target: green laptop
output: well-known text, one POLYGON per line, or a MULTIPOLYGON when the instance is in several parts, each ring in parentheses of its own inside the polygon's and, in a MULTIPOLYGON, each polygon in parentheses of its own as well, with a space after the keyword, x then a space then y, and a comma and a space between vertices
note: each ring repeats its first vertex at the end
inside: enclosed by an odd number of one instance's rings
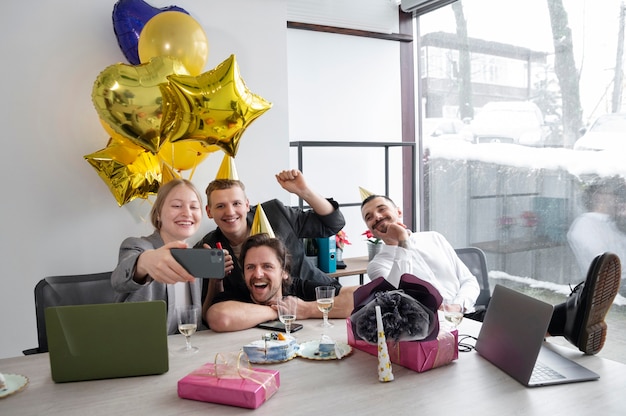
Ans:
POLYGON ((134 302, 50 307, 45 310, 46 326, 52 379, 56 382, 66 382, 160 374, 168 372, 169 366, 166 319, 166 305, 164 301, 134 302))

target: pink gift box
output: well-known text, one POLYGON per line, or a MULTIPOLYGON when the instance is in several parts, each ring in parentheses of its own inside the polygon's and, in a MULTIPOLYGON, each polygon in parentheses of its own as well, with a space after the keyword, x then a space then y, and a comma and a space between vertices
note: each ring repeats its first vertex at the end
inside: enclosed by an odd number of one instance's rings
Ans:
MULTIPOLYGON (((441 330, 436 339, 429 341, 401 341, 399 342, 387 341, 388 353, 392 362, 418 372, 424 372, 437 367, 445 365, 458 358, 458 331, 454 330, 451 332, 441 330)), ((347 328, 348 344, 353 347, 375 356, 378 356, 378 347, 363 340, 358 338, 353 332, 353 327, 349 317, 347 319, 347 328)))
POLYGON ((217 376, 214 363, 207 363, 178 381, 178 396, 182 398, 228 405, 246 408, 256 409, 277 392, 280 385, 279 371, 275 370, 254 368, 247 370, 239 375, 217 376))

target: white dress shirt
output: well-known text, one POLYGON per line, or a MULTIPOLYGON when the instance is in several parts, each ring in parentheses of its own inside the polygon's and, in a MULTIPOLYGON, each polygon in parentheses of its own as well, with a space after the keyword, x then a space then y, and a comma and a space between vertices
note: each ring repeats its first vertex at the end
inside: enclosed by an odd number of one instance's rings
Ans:
POLYGON ((473 311, 475 302, 480 292, 480 287, 477 280, 456 254, 453 248, 443 235, 433 231, 411 233, 406 248, 384 245, 381 250, 368 265, 367 270, 368 276, 372 280, 382 276, 391 283, 394 287, 398 287, 401 275, 407 273, 413 275, 433 285, 440 293, 444 299, 454 299, 455 303, 463 305, 468 313, 473 311))
MULTIPOLYGON (((626 234, 619 230, 612 218, 608 214, 593 212, 587 212, 579 216, 573 221, 567 234, 568 242, 574 254, 582 274, 583 278, 586 277, 587 272, 592 261, 596 256, 605 252, 611 252, 617 255, 622 262, 626 261, 626 234)), ((622 267, 622 279, 626 271, 626 267, 622 267)))

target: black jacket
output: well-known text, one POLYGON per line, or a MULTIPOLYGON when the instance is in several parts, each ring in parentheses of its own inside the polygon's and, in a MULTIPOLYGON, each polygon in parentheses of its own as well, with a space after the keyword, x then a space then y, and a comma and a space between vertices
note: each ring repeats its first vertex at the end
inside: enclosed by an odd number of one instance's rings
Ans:
MULTIPOLYGON (((315 266, 305 255, 302 238, 312 238, 329 237, 340 231, 345 226, 345 220, 338 206, 337 202, 332 199, 327 199, 335 208, 334 212, 325 216, 320 216, 312 210, 304 210, 287 206, 275 199, 261 204, 275 235, 285 244, 291 256, 291 270, 292 284, 288 294, 295 295, 307 301, 315 300, 315 286, 328 285, 336 287, 338 295, 341 286, 337 279, 331 278, 315 266)), ((243 273, 239 260, 233 254, 232 247, 218 227, 203 237, 196 247, 201 247, 204 242, 215 248, 218 242, 233 255, 234 271, 224 278, 224 291, 216 296, 213 303, 229 300, 235 300, 245 302, 252 302, 243 277, 243 273)), ((256 210, 256 204, 247 215, 248 226, 252 224, 256 210)))

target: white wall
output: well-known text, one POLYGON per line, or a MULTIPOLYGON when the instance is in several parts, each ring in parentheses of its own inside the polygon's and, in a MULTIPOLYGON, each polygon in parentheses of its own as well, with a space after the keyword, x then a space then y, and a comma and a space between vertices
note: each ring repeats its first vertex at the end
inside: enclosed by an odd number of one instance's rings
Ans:
MULTIPOLYGON (((400 94, 399 43, 393 41, 300 30, 288 30, 289 104, 289 136, 292 141, 300 141, 401 142, 401 107, 400 94)), ((310 147, 303 150, 303 171, 310 185, 327 196, 332 196, 341 203, 360 203, 359 186, 375 193, 384 193, 384 150, 380 148, 318 148, 310 147)), ((366 248, 362 234, 366 229, 358 207, 348 207, 343 209, 346 220, 345 230, 352 245, 347 246, 344 253, 345 257, 366 256, 366 248)), ((390 195, 401 207, 401 148, 392 148, 390 153, 392 157, 390 195)), ((297 156, 292 149, 292 165, 297 166, 297 156)))
MULTIPOLYGON (((112 64, 126 61, 118 45, 112 26, 112 12, 115 1, 42 0, 37 2, 11 2, 0 17, 0 55, 2 59, 0 73, 2 144, 0 170, 4 183, 0 246, 0 357, 20 355, 22 350, 37 346, 33 292, 36 282, 47 275, 87 273, 110 270, 115 267, 119 245, 125 236, 150 234, 151 226, 142 219, 151 205, 141 198, 120 208, 106 185, 83 157, 104 147, 108 139, 91 102, 92 85, 100 71, 112 64)), ((240 178, 246 182, 251 202, 277 197, 288 202, 288 196, 275 183, 273 174, 289 166, 287 107, 287 85, 285 0, 248 0, 208 1, 178 0, 173 3, 187 10, 204 28, 210 44, 209 58, 205 70, 210 70, 234 52, 248 89, 273 103, 273 107, 250 125, 242 137, 236 161, 240 178)), ((194 173, 192 180, 201 190, 214 177, 222 157, 222 152, 210 154, 194 173)), ((170 0, 149 0, 151 6, 164 7, 173 4, 170 0)), ((213 224, 205 218, 202 231, 207 231, 213 224)), ((183 176, 188 177, 190 171, 183 171, 183 176)))
MULTIPOLYGON (((20 355, 22 350, 37 346, 33 291, 35 284, 44 276, 105 271, 115 267, 119 245, 125 236, 149 234, 153 229, 144 219, 151 205, 141 198, 119 208, 112 194, 83 156, 105 147, 107 139, 91 101, 92 84, 103 68, 125 60, 113 31, 111 17, 115 0, 74 1, 70 0, 41 0, 37 2, 12 2, 0 17, 2 66, 0 70, 2 99, 0 111, 3 162, 0 169, 6 185, 0 227, 0 358, 20 355)), ((248 88, 274 104, 272 108, 253 123, 243 135, 236 159, 239 176, 246 184, 251 204, 277 197, 287 203, 294 202, 275 182, 273 174, 296 163, 287 143, 294 140, 400 141, 400 100, 398 43, 394 42, 286 29, 287 6, 300 0, 230 0, 226 1, 148 0, 155 8, 176 5, 188 11, 204 28, 211 46, 205 70, 210 70, 234 52, 248 88)), ((307 179, 315 189, 342 202, 359 202, 358 185, 379 193, 384 190, 379 155, 366 152, 324 150, 316 153, 304 168, 307 179)), ((344 209, 347 220, 346 230, 353 244, 347 247, 346 256, 366 255, 362 233, 365 229, 357 208, 344 209)), ((196 170, 191 180, 202 190, 214 177, 223 155, 219 152, 210 155, 196 170)), ((212 221, 205 219, 200 234, 214 227, 212 221)), ((354 2, 356 12, 362 0, 341 0, 354 2)), ((382 7, 389 7, 389 0, 380 0, 382 7)))

